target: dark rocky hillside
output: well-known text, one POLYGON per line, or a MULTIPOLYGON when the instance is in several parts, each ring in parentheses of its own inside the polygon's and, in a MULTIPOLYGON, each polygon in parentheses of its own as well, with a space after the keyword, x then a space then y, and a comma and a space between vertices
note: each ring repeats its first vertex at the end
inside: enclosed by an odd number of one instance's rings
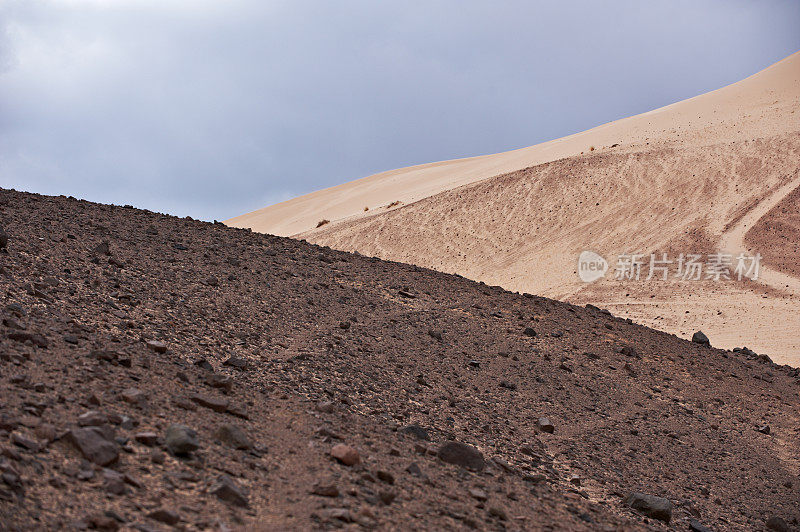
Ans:
POLYGON ((800 380, 796 369, 777 366, 753 353, 716 350, 629 323, 601 311, 513 293, 417 267, 342 253, 296 241, 123 207, 0 190, 0 247, 0 507, 0 530, 120 529, 139 530, 317 529, 478 530, 792 530, 800 517, 800 380))

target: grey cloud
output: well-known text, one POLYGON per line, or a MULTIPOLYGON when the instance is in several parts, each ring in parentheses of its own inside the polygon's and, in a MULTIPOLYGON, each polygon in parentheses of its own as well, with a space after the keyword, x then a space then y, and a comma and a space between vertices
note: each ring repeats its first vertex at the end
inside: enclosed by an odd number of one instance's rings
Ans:
POLYGON ((678 1, 650 2, 527 2, 425 1, 399 2, 103 0, 11 0, 0 5, 0 186, 81 197, 209 219, 223 219, 296 195, 399 166, 511 149, 551 139, 711 90, 745 77, 800 48, 800 4, 793 2, 678 1))

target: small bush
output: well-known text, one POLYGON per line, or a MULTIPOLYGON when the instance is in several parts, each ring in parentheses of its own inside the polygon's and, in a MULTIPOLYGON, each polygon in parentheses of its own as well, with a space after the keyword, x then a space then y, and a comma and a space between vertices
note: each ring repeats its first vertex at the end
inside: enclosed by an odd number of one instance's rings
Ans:
POLYGON ((326 219, 323 219, 318 222, 316 227, 318 228, 330 223, 330 220, 326 219))
POLYGON ((363 210, 364 210, 364 212, 368 211, 369 209, 368 205, 367 207, 366 205, 363 210))

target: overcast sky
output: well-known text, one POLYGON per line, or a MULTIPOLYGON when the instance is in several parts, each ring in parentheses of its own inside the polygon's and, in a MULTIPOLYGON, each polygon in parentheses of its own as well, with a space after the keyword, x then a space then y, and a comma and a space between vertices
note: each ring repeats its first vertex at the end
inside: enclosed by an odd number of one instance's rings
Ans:
POLYGON ((477 1, 127 0, 0 0, 0 187, 67 195, 206 219, 224 219, 298 195, 388 169, 438 160, 503 151, 546 141, 712 90, 746 77, 800 49, 800 1, 752 1, 747 0, 477 1))

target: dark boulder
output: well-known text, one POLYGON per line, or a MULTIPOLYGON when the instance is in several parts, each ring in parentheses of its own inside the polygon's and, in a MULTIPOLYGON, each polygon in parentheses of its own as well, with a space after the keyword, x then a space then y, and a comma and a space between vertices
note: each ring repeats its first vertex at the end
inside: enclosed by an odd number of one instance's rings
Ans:
POLYGON ((216 496, 221 500, 232 505, 243 507, 249 507, 249 502, 246 491, 235 483, 231 478, 225 475, 221 475, 211 487, 210 492, 216 496))
POLYGON ((625 505, 648 517, 669 523, 672 516, 672 504, 668 499, 638 492, 632 492, 625 500, 625 505))
POLYGON ((411 435, 419 439, 429 441, 430 439, 430 435, 426 429, 418 425, 410 425, 402 428, 400 431, 402 433, 411 435))
POLYGON ((168 427, 165 436, 165 444, 168 450, 175 455, 179 456, 186 455, 199 448, 199 443, 196 432, 185 425, 173 424, 168 427))
POLYGON ((87 460, 101 466, 106 466, 113 463, 118 459, 119 453, 119 445, 114 441, 113 434, 113 430, 108 425, 101 427, 97 427, 93 426, 75 429, 71 430, 68 434, 69 439, 87 460))
POLYGON ((711 347, 710 341, 706 335, 701 331, 696 331, 692 337, 692 342, 702 345, 706 347, 711 347))
POLYGON ((767 529, 772 531, 779 532, 789 532, 790 529, 788 525, 785 520, 777 516, 771 516, 765 523, 767 529))
POLYGON ((448 442, 440 447, 437 454, 442 461, 463 467, 470 470, 479 471, 483 470, 485 466, 484 458, 481 452, 473 446, 458 442, 448 442))
POLYGON ((549 419, 545 417, 538 418, 537 425, 538 429, 542 432, 549 433, 554 433, 554 428, 555 430, 553 423, 549 419))

